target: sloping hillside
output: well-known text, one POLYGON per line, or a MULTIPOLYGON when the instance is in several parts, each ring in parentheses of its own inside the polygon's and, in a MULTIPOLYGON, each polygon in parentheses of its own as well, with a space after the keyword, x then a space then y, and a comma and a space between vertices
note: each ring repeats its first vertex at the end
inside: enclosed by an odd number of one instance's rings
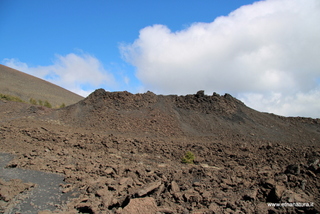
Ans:
POLYGON ((47 101, 54 107, 61 106, 63 103, 66 105, 74 104, 84 98, 76 94, 58 86, 46 81, 14 69, 8 67, 0 64, 0 93, 17 97, 28 103, 31 98, 37 101, 42 99, 42 102, 47 101))

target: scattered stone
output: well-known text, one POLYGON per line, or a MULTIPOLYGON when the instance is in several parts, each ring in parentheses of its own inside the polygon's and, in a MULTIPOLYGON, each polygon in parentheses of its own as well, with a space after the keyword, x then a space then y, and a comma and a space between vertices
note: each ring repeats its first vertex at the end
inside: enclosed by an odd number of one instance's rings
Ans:
POLYGON ((269 208, 267 204, 268 203, 262 202, 258 202, 258 203, 255 207, 255 213, 259 214, 259 213, 263 214, 261 213, 270 213, 272 212, 268 212, 269 208))
POLYGON ((307 170, 307 174, 312 177, 315 178, 318 176, 313 172, 309 170, 307 170))
POLYGON ((199 193, 195 191, 190 190, 186 192, 183 195, 184 199, 187 201, 193 203, 191 202, 195 202, 197 203, 201 201, 201 197, 199 193))
POLYGON ((258 190, 259 189, 253 188, 255 189, 250 189, 244 192, 242 199, 243 197, 243 200, 248 201, 255 201, 258 190))
POLYGON ((165 185, 163 184, 161 184, 157 191, 156 196, 156 198, 159 198, 162 193, 163 193, 165 189, 165 185))
POLYGON ((295 203, 298 202, 305 203, 310 202, 310 200, 306 194, 302 193, 296 193, 291 190, 287 190, 283 191, 283 196, 282 194, 281 202, 295 203))
POLYGON ((101 189, 97 190, 96 195, 100 197, 104 206, 107 207, 109 207, 112 203, 113 197, 113 193, 106 188, 101 189))
POLYGON ((122 214, 148 214, 146 213, 154 214, 158 211, 156 203, 154 199, 150 197, 144 197, 146 198, 141 198, 131 199, 128 205, 124 207, 121 213, 122 214))
POLYGON ((228 202, 227 201, 226 207, 231 209, 235 211, 237 208, 237 207, 234 203, 228 202))
POLYGON ((175 212, 175 211, 169 208, 163 207, 158 207, 158 212, 159 214, 163 213, 168 214, 174 214, 175 212))
POLYGON ((75 206, 76 210, 80 213, 94 213, 93 208, 92 204, 93 205, 94 204, 88 203, 80 203, 75 206))
POLYGON ((114 172, 113 168, 109 167, 107 169, 106 168, 104 172, 108 175, 115 173, 114 172))
POLYGON ((285 171, 286 174, 290 174, 299 175, 300 173, 300 165, 296 164, 291 164, 293 165, 288 165, 285 171))
POLYGON ((209 207, 209 210, 213 211, 215 213, 222 213, 222 211, 221 206, 215 203, 211 203, 209 207))
POLYGON ((146 185, 141 189, 137 192, 137 194, 140 198, 141 197, 156 189, 161 185, 161 181, 157 181, 146 185))
POLYGON ((276 177, 274 178, 276 182, 281 182, 285 183, 288 182, 288 178, 286 174, 280 173, 282 174, 278 174, 274 176, 276 177))
POLYGON ((302 180, 301 183, 301 189, 304 190, 305 190, 306 185, 307 181, 306 180, 302 180))
POLYGON ((194 182, 193 185, 195 187, 200 187, 201 185, 201 183, 199 182, 194 182))
POLYGON ((180 191, 180 189, 178 185, 175 181, 172 181, 171 184, 171 189, 173 193, 181 192, 180 191))
POLYGON ((63 193, 67 193, 71 191, 72 189, 73 191, 73 186, 69 186, 65 187, 62 191, 63 193))
POLYGON ((309 166, 309 169, 314 172, 315 172, 319 169, 320 165, 319 167, 319 161, 320 163, 319 159, 314 160, 309 166))
POLYGON ((286 189, 284 186, 276 185, 271 191, 268 196, 267 201, 270 202, 277 203, 281 201, 283 193, 286 189))
POLYGON ((264 182, 264 187, 270 189, 274 188, 275 185, 275 181, 273 179, 269 179, 264 182))

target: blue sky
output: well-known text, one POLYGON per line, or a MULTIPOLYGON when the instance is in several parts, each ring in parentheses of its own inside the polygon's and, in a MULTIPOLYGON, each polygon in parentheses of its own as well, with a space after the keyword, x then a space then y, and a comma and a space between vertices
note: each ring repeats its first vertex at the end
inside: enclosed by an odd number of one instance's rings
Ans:
POLYGON ((260 1, 238 0, 219 1, 207 0, 162 1, 120 0, 106 1, 36 0, 0 0, 0 63, 17 69, 52 82, 70 90, 85 96, 97 88, 103 88, 110 91, 121 91, 126 90, 132 93, 141 93, 149 90, 159 94, 192 94, 204 89, 208 95, 217 92, 221 94, 229 93, 245 102, 249 106, 258 110, 289 116, 301 116, 320 117, 320 89, 319 85, 320 71, 320 64, 318 59, 320 47, 320 31, 318 25, 320 18, 320 3, 316 0, 272 0, 260 1))

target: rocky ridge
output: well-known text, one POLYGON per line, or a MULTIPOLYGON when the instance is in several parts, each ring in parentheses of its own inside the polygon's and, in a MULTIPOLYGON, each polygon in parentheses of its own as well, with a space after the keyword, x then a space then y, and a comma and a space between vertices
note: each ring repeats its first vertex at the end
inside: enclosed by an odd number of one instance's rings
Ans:
POLYGON ((219 138, 235 136, 239 138, 251 138, 252 140, 273 141, 278 141, 281 143, 295 143, 300 144, 301 140, 309 144, 316 145, 320 141, 319 130, 320 119, 292 117, 284 117, 266 113, 262 113, 249 108, 240 101, 228 94, 221 96, 215 93, 211 96, 205 95, 204 91, 200 91, 193 95, 180 96, 174 95, 156 95, 152 92, 148 92, 143 94, 132 94, 128 92, 107 92, 102 89, 98 89, 85 99, 64 109, 55 112, 55 118, 59 117, 60 122, 74 126, 78 126, 117 133, 125 134, 126 133, 145 136, 149 134, 151 137, 156 136, 200 136, 217 137, 219 138))

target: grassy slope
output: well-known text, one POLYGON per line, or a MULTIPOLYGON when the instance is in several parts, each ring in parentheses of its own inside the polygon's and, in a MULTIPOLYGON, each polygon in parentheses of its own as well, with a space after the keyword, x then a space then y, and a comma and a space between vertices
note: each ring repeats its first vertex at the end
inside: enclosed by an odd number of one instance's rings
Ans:
POLYGON ((58 107, 63 103, 66 105, 70 105, 80 101, 83 97, 51 83, 33 76, 27 74, 0 64, 0 93, 13 96, 18 97, 24 101, 29 102, 30 98, 32 98, 36 100, 49 101, 53 107, 58 107))

